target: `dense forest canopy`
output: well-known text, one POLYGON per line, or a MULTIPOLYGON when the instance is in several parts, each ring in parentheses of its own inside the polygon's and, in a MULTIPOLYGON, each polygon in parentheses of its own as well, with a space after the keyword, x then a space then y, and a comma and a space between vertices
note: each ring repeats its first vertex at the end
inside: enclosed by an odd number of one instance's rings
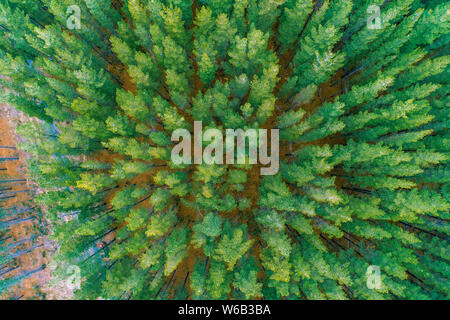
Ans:
POLYGON ((450 292, 449 202, 450 198, 449 149, 449 1, 440 0, 69 0, 2 0, 0 4, 0 99, 35 118, 16 129, 23 138, 19 147, 31 155, 26 163, 31 177, 43 190, 34 199, 52 224, 52 237, 59 247, 55 260, 54 276, 66 277, 68 268, 80 271, 81 284, 74 297, 82 299, 332 299, 448 299, 450 292), (182 128, 192 132, 194 121, 202 121, 203 128, 232 129, 280 129, 280 166, 278 174, 261 176, 261 164, 176 164, 171 161, 172 131, 182 128), (371 286, 370 270, 379 270, 380 282, 371 286))

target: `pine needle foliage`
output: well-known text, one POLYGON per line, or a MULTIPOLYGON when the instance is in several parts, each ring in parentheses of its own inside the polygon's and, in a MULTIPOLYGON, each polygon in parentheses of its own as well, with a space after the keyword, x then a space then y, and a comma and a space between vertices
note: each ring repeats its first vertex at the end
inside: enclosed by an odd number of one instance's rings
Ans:
POLYGON ((44 208, 53 225, 53 239, 59 244, 56 273, 64 273, 64 265, 79 266, 83 282, 75 298, 142 299, 257 299, 449 299, 449 113, 449 1, 394 0, 127 0, 36 0, 32 1, 4 0, 0 4, 0 77, 1 99, 38 120, 23 124, 18 130, 23 137, 21 148, 33 155, 29 165, 32 177, 45 190, 34 200, 44 208), (170 159, 172 131, 181 127, 192 131, 195 119, 208 128, 280 128, 280 171, 274 176, 259 176, 259 165, 174 165, 170 159), (380 6, 380 29, 367 28, 368 6, 380 6), (379 266, 382 284, 374 288, 368 286, 368 266, 379 266), (73 19, 67 9, 74 4, 80 8, 80 29, 68 27, 67 19, 73 19))

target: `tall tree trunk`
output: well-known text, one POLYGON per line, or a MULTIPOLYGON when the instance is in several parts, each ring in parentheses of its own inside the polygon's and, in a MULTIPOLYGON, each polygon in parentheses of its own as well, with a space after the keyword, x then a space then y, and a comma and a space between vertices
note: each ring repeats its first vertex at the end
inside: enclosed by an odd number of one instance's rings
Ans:
POLYGON ((24 254, 30 253, 31 252, 38 248, 43 247, 43 244, 39 244, 35 245, 30 248, 18 251, 13 254, 12 254, 5 259, 12 260, 21 256, 24 254))
POLYGON ((10 220, 0 223, 0 230, 6 227, 8 227, 21 223, 28 221, 30 221, 36 219, 35 215, 30 217, 25 218, 21 218, 10 220))
POLYGON ((19 179, 21 180, 0 180, 0 183, 6 183, 21 182, 25 182, 28 180, 24 179, 19 179))
POLYGON ((10 157, 8 158, 0 158, 0 162, 5 161, 10 161, 19 160, 19 157, 10 157))
POLYGON ((39 236, 35 235, 27 238, 22 238, 22 239, 12 243, 10 243, 6 245, 2 248, 0 248, 0 251, 5 249, 9 251, 9 250, 17 247, 25 243, 35 240, 35 239, 39 236))

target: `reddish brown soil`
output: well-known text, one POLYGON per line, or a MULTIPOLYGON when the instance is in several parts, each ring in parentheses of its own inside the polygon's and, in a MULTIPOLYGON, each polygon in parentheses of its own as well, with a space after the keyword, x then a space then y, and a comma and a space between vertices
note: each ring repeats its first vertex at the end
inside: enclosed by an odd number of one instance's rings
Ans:
MULTIPOLYGON (((11 288, 2 298, 22 297, 20 299, 38 299, 43 297, 43 293, 39 289, 43 284, 49 280, 50 273, 48 269, 45 269, 24 280, 22 283, 11 288)), ((8 278, 30 270, 36 269, 49 262, 49 258, 50 254, 46 254, 46 247, 42 246, 16 259, 19 268, 7 274, 8 278)), ((7 169, 6 176, 10 179, 27 179, 25 167, 24 163, 25 155, 17 150, 4 149, 0 149, 0 157, 6 157, 19 156, 19 161, 8 161, 1 163, 1 167, 7 169)), ((16 146, 17 142, 12 124, 7 118, 7 112, 5 106, 0 106, 0 145, 7 146, 16 146)), ((12 242, 17 239, 39 234, 38 228, 38 221, 29 221, 13 226, 8 234, 13 236, 7 243, 12 242)), ((31 202, 33 196, 29 193, 18 193, 15 198, 9 199, 2 203, 3 206, 8 207, 16 206, 20 207, 33 206, 31 202)), ((33 186, 28 181, 24 184, 12 184, 13 191, 26 190, 33 190, 33 186)), ((34 241, 38 244, 44 244, 44 237, 40 237, 34 241)), ((21 250, 27 247, 21 246, 21 250)))

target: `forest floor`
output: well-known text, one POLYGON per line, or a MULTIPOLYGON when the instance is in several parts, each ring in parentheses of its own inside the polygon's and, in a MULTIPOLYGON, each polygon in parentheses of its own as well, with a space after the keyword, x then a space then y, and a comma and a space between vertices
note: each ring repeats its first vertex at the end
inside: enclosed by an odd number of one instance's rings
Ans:
MULTIPOLYGON (((22 184, 14 184, 11 191, 34 190, 27 178, 24 160, 26 155, 17 150, 11 149, 0 149, 0 157, 19 157, 19 160, 2 162, 1 167, 6 169, 6 176, 8 179, 27 180, 22 184)), ((17 123, 25 118, 23 114, 6 105, 0 105, 0 145, 12 147, 16 147, 19 138, 15 136, 15 129, 17 123)), ((42 294, 39 288, 49 280, 49 271, 45 269, 36 273, 16 286, 8 292, 7 296, 23 299, 38 299, 42 294)), ((48 255, 45 254, 45 245, 46 239, 38 234, 37 243, 44 245, 28 253, 17 258, 17 262, 18 268, 8 273, 7 277, 13 277, 25 272, 38 268, 48 263, 48 255)), ((15 239, 26 238, 36 234, 36 226, 37 222, 34 220, 18 224, 11 227, 9 234, 13 237, 9 241, 13 243, 15 239)), ((33 207, 30 202, 31 198, 30 192, 17 193, 15 197, 5 201, 5 207, 9 208, 14 207, 33 207)))
MULTIPOLYGON (((55 299, 53 298, 65 299, 71 297, 71 292, 67 288, 64 283, 51 283, 51 271, 49 265, 52 254, 56 249, 55 245, 50 241, 48 235, 41 234, 40 229, 46 228, 46 223, 45 219, 39 219, 25 222, 12 226, 8 235, 12 236, 7 243, 12 242, 16 239, 28 238, 33 236, 37 236, 32 246, 39 246, 30 252, 22 255, 16 259, 17 268, 7 274, 7 278, 11 278, 26 272, 37 269, 45 265, 44 269, 35 273, 30 277, 22 281, 11 289, 1 298, 12 299, 55 299)), ((38 186, 34 185, 28 178, 25 162, 29 155, 17 149, 0 149, 0 157, 18 157, 20 160, 1 162, 0 167, 7 170, 2 172, 6 172, 5 176, 9 179, 22 180, 26 180, 26 182, 13 185, 11 192, 28 190, 28 192, 17 192, 14 198, 8 199, 4 202, 5 208, 18 207, 18 208, 35 207, 32 201, 33 197, 39 190, 38 186)), ((33 120, 26 116, 21 112, 6 104, 0 104, 0 146, 16 147, 21 139, 16 133, 16 129, 19 124, 24 122, 33 120)), ((28 243, 22 250, 31 247, 28 243)))

